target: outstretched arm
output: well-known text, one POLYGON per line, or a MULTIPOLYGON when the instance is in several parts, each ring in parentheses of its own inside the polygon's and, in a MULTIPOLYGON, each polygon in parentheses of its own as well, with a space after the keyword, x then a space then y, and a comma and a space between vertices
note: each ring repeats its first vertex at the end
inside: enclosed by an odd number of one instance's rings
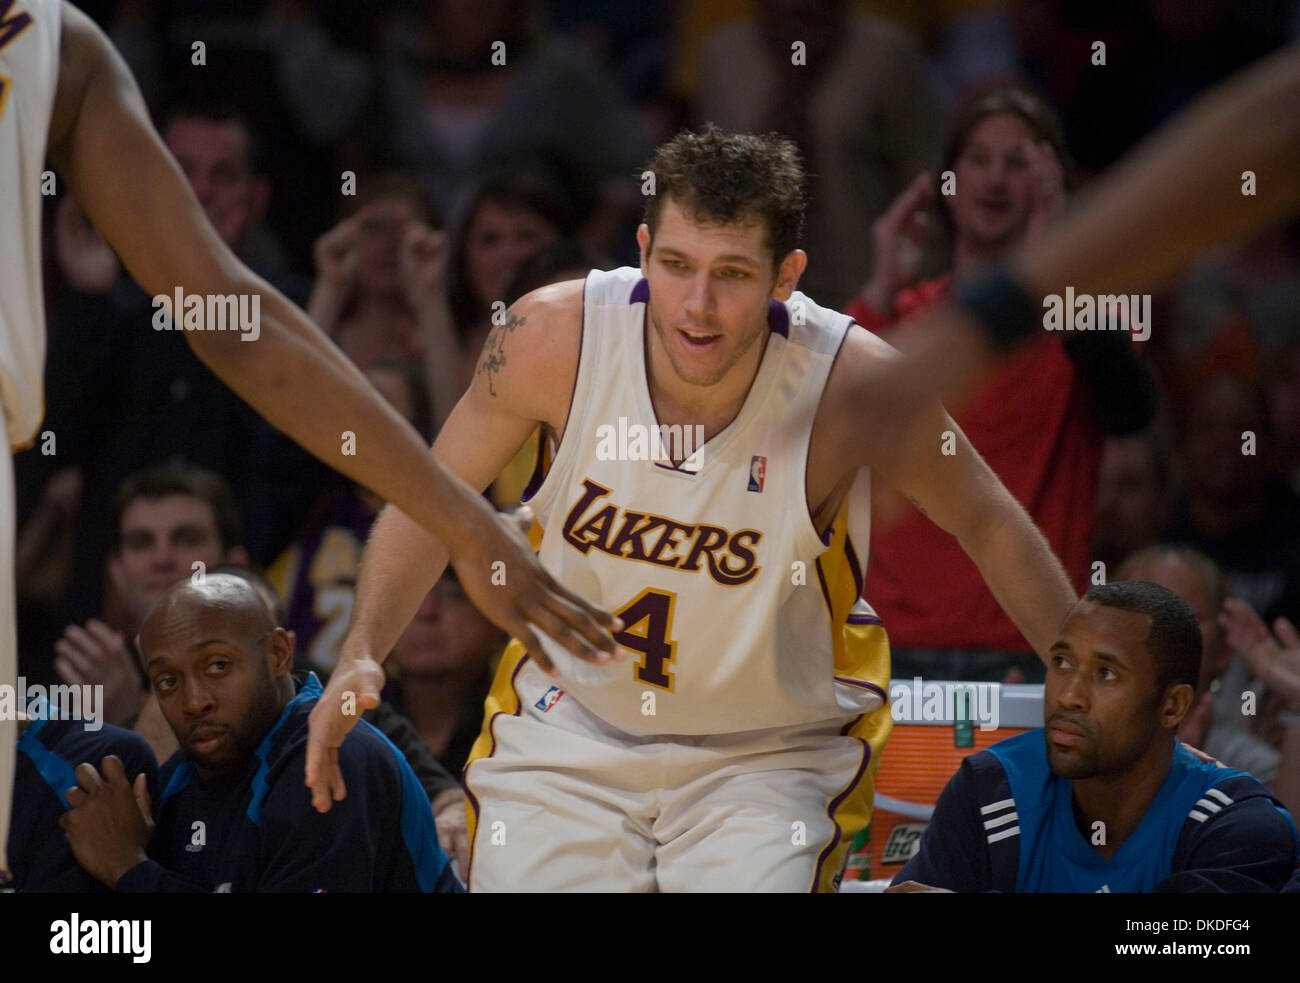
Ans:
MULTIPOLYGON (((1045 293, 1063 293, 1067 285, 1080 294, 1149 292, 1164 286, 1211 247, 1259 231, 1295 212, 1300 203, 1300 112, 1300 47, 1291 45, 1202 96, 1097 181, 1057 224, 1016 254, 1009 267, 1036 305, 1045 293), (1243 194, 1244 173, 1254 174, 1254 194, 1243 194)), ((894 388, 900 399, 913 391, 940 395, 951 404, 970 393, 995 355, 973 318, 951 305, 938 310, 899 343, 907 356, 881 384, 894 388)))
POLYGON ((839 472, 866 467, 910 499, 930 520, 954 536, 978 568, 994 597, 1043 661, 1056 638, 1062 619, 1078 598, 1059 560, 1029 514, 997 477, 944 408, 932 399, 904 411, 874 384, 874 377, 886 374, 903 359, 887 343, 868 332, 853 329, 846 338, 835 363, 818 419, 829 439, 813 448, 817 456, 839 472))
POLYGON ((575 632, 557 637, 581 653, 589 643, 611 651, 615 645, 606 630, 613 620, 557 584, 542 570, 525 539, 501 520, 481 497, 437 463, 411 426, 386 404, 346 358, 303 313, 241 263, 217 236, 176 164, 159 139, 129 71, 102 33, 87 17, 65 3, 59 87, 50 132, 50 154, 88 215, 147 293, 169 295, 178 286, 191 295, 258 295, 261 306, 260 337, 250 343, 240 331, 193 331, 185 335, 198 357, 268 420, 322 460, 402 508, 446 546, 468 594, 496 625, 515 634, 527 633, 529 623, 548 624, 558 619, 575 632), (502 561, 510 573, 507 586, 491 584, 492 563, 502 561), (344 433, 353 433, 355 453, 342 454, 344 433))

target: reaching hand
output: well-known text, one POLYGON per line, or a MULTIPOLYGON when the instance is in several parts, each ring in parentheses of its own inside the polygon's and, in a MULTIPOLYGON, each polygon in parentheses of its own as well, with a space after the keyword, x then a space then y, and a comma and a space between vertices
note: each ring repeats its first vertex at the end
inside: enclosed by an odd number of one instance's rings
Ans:
POLYGON ((314 248, 314 257, 318 279, 328 286, 340 292, 349 292, 355 280, 360 261, 359 232, 360 222, 368 210, 364 208, 339 223, 317 239, 314 248))
POLYGON ((115 284, 121 273, 121 266, 113 250, 99 233, 89 222, 74 198, 68 194, 56 208, 54 232, 57 259, 63 275, 76 290, 91 294, 105 293, 115 284))
POLYGON ((338 762, 338 749, 363 712, 378 706, 385 677, 381 665, 369 658, 350 657, 344 654, 340 659, 323 692, 309 716, 309 731, 306 755, 305 784, 311 788, 312 806, 322 813, 328 812, 334 802, 346 798, 346 787, 338 762))
POLYGON ((1275 620, 1273 634, 1250 605, 1235 598, 1227 598, 1218 621, 1225 629, 1229 645, 1241 655, 1255 676, 1271 691, 1277 693, 1289 711, 1300 711, 1300 638, 1293 624, 1283 616, 1275 620))
POLYGON ((468 819, 466 796, 458 786, 439 794, 431 805, 440 844, 450 859, 455 859, 462 882, 468 877, 469 858, 468 819))
POLYGON ((932 176, 923 172, 902 192, 872 226, 874 261, 871 281, 863 291, 863 295, 880 314, 891 315, 893 300, 898 291, 914 282, 919 271, 922 258, 921 244, 928 224, 926 209, 933 197, 932 176))
POLYGON ((435 230, 420 222, 412 220, 404 227, 399 252, 399 269, 404 290, 411 307, 416 310, 439 297, 445 289, 450 250, 446 234, 435 230))
POLYGON ((483 510, 491 516, 491 522, 480 526, 481 533, 450 550, 452 565, 465 592, 485 616, 523 643, 529 654, 545 672, 555 677, 556 671, 536 632, 540 631, 581 660, 596 663, 625 658, 610 633, 622 630, 622 622, 562 586, 542 567, 524 534, 532 522, 531 510, 524 506, 511 515, 497 513, 484 501, 483 510))

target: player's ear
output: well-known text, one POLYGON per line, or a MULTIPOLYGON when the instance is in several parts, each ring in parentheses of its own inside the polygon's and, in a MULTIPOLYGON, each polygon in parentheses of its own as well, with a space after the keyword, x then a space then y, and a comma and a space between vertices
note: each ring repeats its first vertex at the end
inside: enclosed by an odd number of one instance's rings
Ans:
POLYGON ((270 639, 270 650, 268 654, 272 678, 278 681, 286 676, 292 671, 294 650, 296 645, 296 635, 280 627, 276 627, 272 632, 270 639))
POLYGON ((807 262, 807 254, 801 249, 796 249, 789 252, 783 259, 778 267, 777 282, 773 292, 774 299, 783 302, 787 301, 792 293, 797 287, 798 280, 806 268, 807 262))
POLYGON ((1167 687, 1160 709, 1160 724, 1171 729, 1176 729, 1180 723, 1190 711, 1195 701, 1195 691, 1191 685, 1180 683, 1167 687))
POLYGON ((637 227, 636 237, 640 253, 640 268, 643 276, 646 275, 648 264, 648 256, 651 243, 651 238, 650 231, 647 224, 643 222, 637 227))

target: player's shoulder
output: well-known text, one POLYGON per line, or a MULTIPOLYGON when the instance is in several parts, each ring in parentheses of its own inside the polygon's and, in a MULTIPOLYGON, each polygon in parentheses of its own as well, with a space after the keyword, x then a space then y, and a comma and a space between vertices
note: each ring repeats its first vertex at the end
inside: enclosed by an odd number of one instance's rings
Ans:
POLYGON ((506 309, 497 304, 492 312, 490 330, 477 363, 471 392, 492 400, 503 400, 520 415, 554 425, 562 425, 576 377, 581 349, 584 280, 569 280, 541 287, 521 297, 506 309))
POLYGON ((826 384, 826 400, 837 404, 861 406, 863 399, 870 399, 871 387, 867 384, 874 373, 880 371, 880 367, 898 359, 901 353, 878 335, 854 322, 847 330, 840 345, 826 384))

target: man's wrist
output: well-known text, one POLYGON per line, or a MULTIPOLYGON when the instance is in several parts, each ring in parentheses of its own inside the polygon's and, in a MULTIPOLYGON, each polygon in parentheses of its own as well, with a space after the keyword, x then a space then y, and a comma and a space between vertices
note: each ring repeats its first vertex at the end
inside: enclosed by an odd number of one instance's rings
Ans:
POLYGON ((105 882, 110 889, 117 890, 119 884, 128 873, 144 863, 149 863, 149 858, 142 849, 135 858, 124 862, 112 871, 105 882))

